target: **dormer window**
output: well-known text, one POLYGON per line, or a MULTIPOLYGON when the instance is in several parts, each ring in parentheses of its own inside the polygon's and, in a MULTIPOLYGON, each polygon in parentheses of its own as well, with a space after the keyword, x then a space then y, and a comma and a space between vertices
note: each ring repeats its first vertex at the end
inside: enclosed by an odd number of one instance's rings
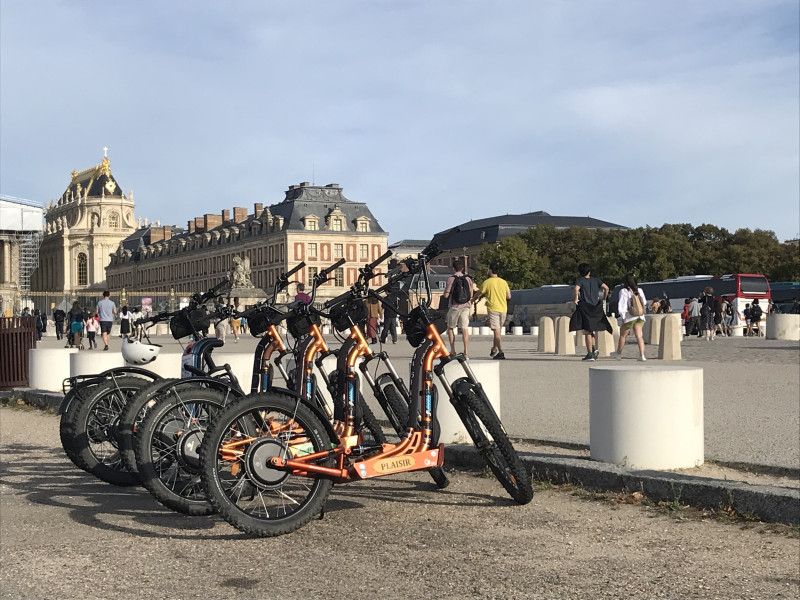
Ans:
POLYGON ((363 216, 355 219, 356 229, 357 232, 370 232, 370 220, 367 216, 363 216))
POLYGON ((315 231, 319 229, 319 218, 315 215, 308 215, 303 219, 304 223, 304 229, 311 231, 315 231))
POLYGON ((346 216, 337 203, 326 216, 327 227, 329 231, 347 231, 346 216))
POLYGON ((331 230, 334 231, 342 231, 342 219, 339 217, 333 217, 331 220, 331 230))

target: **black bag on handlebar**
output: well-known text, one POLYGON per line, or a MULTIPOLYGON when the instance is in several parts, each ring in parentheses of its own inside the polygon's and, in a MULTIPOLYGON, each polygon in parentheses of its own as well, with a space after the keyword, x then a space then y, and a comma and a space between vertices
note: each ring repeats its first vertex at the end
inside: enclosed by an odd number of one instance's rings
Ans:
POLYGON ((247 325, 251 334, 256 337, 263 335, 269 328, 273 324, 277 325, 283 318, 283 315, 274 310, 267 308, 250 314, 247 318, 247 325))
POLYGON ((192 311, 183 311, 170 320, 170 331, 175 340, 192 335, 196 332, 205 331, 210 325, 213 317, 213 313, 209 313, 204 305, 192 311))
POLYGON ((319 326, 321 322, 318 315, 294 314, 287 319, 287 328, 290 334, 296 339, 298 339, 308 334, 313 323, 319 326))
MULTIPOLYGON (((421 307, 416 307, 411 312, 403 321, 405 333, 410 344, 415 347, 422 343, 425 338, 427 330, 426 321, 421 307)), ((445 332, 447 328, 445 319, 438 313, 433 313, 433 324, 440 334, 445 332)))
POLYGON ((350 328, 353 323, 359 323, 367 319, 368 313, 365 303, 361 299, 353 297, 345 302, 333 308, 330 313, 331 323, 336 330, 341 332, 350 328))

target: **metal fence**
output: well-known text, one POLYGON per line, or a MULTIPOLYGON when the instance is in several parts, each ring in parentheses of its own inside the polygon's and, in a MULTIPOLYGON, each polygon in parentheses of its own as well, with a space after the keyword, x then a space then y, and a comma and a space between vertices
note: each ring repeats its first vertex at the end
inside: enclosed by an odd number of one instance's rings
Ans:
POLYGON ((35 347, 35 317, 29 316, 27 317, 0 317, 0 389, 7 389, 28 385, 29 363, 29 350, 35 347))
MULTIPOLYGON (((68 294, 49 292, 23 292, 17 300, 12 314, 17 315, 26 307, 32 311, 36 307, 43 315, 52 320, 54 310, 61 309, 67 314, 71 309, 76 301, 87 314, 94 314, 97 304, 102 298, 102 291, 92 291, 85 292, 75 292, 68 294)), ((116 291, 111 293, 110 298, 117 305, 118 313, 122 307, 126 306, 132 311, 136 308, 155 313, 163 311, 175 311, 178 307, 184 295, 174 293, 128 292, 124 291, 116 291)))

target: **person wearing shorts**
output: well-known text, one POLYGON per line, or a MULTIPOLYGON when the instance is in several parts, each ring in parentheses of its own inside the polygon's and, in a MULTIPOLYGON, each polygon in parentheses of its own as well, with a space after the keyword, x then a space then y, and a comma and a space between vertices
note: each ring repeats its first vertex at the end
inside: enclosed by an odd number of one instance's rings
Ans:
POLYGON ((107 351, 109 349, 108 344, 114 317, 116 314, 116 306, 114 302, 110 300, 110 291, 104 291, 102 300, 97 303, 97 312, 99 316, 100 331, 104 344, 104 350, 107 351))
POLYGON ((611 357, 617 360, 621 360, 623 351, 628 333, 632 329, 637 341, 639 352, 639 361, 645 361, 645 345, 642 332, 645 318, 645 315, 637 316, 630 314, 631 306, 631 301, 633 294, 638 295, 643 307, 646 306, 646 298, 642 289, 638 287, 635 277, 631 274, 627 274, 623 281, 623 287, 620 291, 618 305, 618 312, 621 322, 619 338, 616 352, 612 353, 611 357))
POLYGON ((507 312, 507 302, 511 297, 510 289, 506 281, 499 276, 499 266, 496 262, 489 265, 490 276, 483 282, 477 300, 485 296, 488 315, 488 325, 493 333, 493 345, 489 357, 496 359, 505 359, 504 353, 502 349, 501 330, 505 323, 507 312))
POLYGON ((469 315, 472 304, 471 300, 465 303, 457 304, 451 296, 452 288, 456 277, 466 277, 472 295, 474 295, 474 283, 472 279, 464 274, 465 266, 465 261, 461 258, 456 258, 453 262, 453 276, 448 278, 443 296, 444 298, 448 299, 448 310, 446 315, 447 327, 447 333, 451 351, 455 352, 455 328, 458 327, 461 332, 464 345, 464 355, 468 357, 469 337, 469 315))

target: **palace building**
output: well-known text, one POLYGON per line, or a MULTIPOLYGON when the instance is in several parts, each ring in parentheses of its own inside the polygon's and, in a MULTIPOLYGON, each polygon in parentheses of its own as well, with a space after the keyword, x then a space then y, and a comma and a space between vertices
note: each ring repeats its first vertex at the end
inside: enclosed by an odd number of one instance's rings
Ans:
POLYGON ((315 186, 305 182, 289 187, 282 202, 266 206, 255 202, 252 213, 247 208, 236 207, 189 220, 186 228, 150 225, 136 230, 117 243, 106 271, 106 287, 133 295, 185 294, 209 289, 223 278, 235 275, 239 282, 270 292, 277 278, 301 262, 306 266, 294 275, 293 281, 309 284, 316 273, 343 257, 347 262, 332 274, 332 280, 317 292, 319 300, 337 296, 357 280, 359 267, 381 256, 387 250, 388 236, 365 204, 347 199, 338 184, 315 186))
POLYGON ((30 290, 66 295, 102 285, 106 277, 105 269, 108 263, 110 254, 116 250, 120 242, 136 231, 137 225, 134 219, 134 204, 132 192, 126 196, 112 174, 108 157, 104 156, 100 164, 80 172, 72 171, 70 184, 57 201, 47 203, 43 236, 39 252, 38 268, 31 275, 30 290))

